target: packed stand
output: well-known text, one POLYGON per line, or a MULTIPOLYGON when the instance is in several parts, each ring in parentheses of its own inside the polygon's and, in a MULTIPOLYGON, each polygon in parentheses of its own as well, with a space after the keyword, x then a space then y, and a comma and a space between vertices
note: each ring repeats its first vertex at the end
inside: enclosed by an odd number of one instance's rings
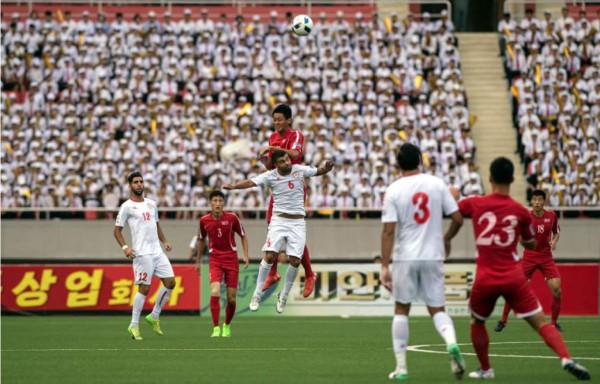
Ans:
MULTIPOLYGON (((186 9, 180 22, 167 12, 160 19, 153 11, 127 22, 120 13, 110 22, 101 14, 93 17, 86 12, 77 21, 67 12, 58 16, 48 12, 41 18, 34 11, 25 21, 17 14, 2 24, 2 166, 2 207, 117 207, 129 194, 124 175, 136 169, 144 174, 147 196, 156 200, 161 207, 207 207, 206 195, 224 183, 248 178, 264 170, 255 157, 272 132, 270 112, 277 103, 290 103, 294 112, 294 126, 305 135, 305 163, 315 165, 328 158, 339 163, 334 173, 309 183, 307 205, 314 208, 313 215, 330 215, 336 207, 343 218, 358 214, 343 208, 380 208, 385 187, 399 176, 395 164, 395 151, 406 140, 421 146, 426 171, 461 189, 465 196, 484 192, 474 160, 475 152, 453 25, 444 11, 435 21, 426 12, 420 21, 395 14, 383 21, 376 15, 356 14, 350 23, 339 10, 331 22, 324 13, 314 19, 315 29, 308 37, 298 38, 289 31, 292 15, 239 16, 231 24, 224 14, 212 21, 205 10, 196 16, 186 9), (243 151, 231 151, 232 144, 243 151), (250 156, 230 156, 244 152, 250 156)), ((267 199, 264 190, 230 193, 228 206, 263 208, 267 199)), ((188 217, 183 211, 175 216, 188 217)))
POLYGON ((539 188, 546 192, 551 206, 600 206, 600 160, 598 127, 600 114, 600 9, 593 20, 588 19, 585 11, 581 11, 577 18, 570 17, 567 8, 563 8, 561 17, 555 18, 546 10, 542 19, 536 19, 532 10, 527 10, 524 18, 516 23, 509 14, 505 14, 498 27, 500 46, 504 58, 506 73, 513 100, 513 120, 517 133, 517 144, 528 182, 528 200, 532 191, 539 188))

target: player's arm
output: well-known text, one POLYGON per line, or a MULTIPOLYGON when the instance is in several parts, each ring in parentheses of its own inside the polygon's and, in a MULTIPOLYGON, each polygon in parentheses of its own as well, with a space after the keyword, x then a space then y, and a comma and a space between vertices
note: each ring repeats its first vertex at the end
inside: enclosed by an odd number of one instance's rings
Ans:
POLYGON ((459 210, 458 210, 450 215, 451 221, 450 225, 446 232, 444 236, 444 245, 446 254, 446 258, 448 258, 451 250, 451 241, 456 235, 459 231, 463 224, 463 217, 459 210))
POLYGON ((246 234, 240 236, 241 238, 243 253, 243 260, 245 264, 245 268, 243 269, 247 269, 249 265, 249 252, 248 239, 246 234))
POLYGON ((557 243, 560 237, 560 231, 557 218, 556 220, 555 218, 553 225, 552 232, 552 237, 550 242, 551 250, 555 250, 556 248, 557 243))
POLYGON ((392 285, 391 278, 389 272, 389 266, 391 258, 392 249, 393 249, 396 224, 395 222, 387 222, 383 224, 383 228, 381 236, 381 245, 382 267, 382 273, 381 277, 382 283, 387 290, 392 291, 392 285))
POLYGON ((325 174, 331 171, 333 168, 335 164, 333 161, 329 160, 327 160, 317 168, 317 172, 316 172, 315 176, 320 176, 325 174))
POLYGON ((113 230, 114 236, 119 245, 123 250, 124 253, 126 257, 130 259, 134 259, 135 257, 135 251, 127 245, 122 233, 123 226, 114 226, 114 232, 113 230))
POLYGON ((246 189, 251 188, 257 186, 254 181, 248 179, 236 183, 232 185, 232 184, 227 183, 223 184, 223 189, 228 190, 242 189, 246 189))
POLYGON ((159 239, 167 252, 171 251, 172 247, 172 246, 167 240, 163 232, 159 222, 156 222, 157 227, 157 231, 159 239))
POLYGON ((195 269, 198 274, 202 273, 201 272, 201 257, 203 253, 206 242, 207 241, 203 238, 198 240, 198 245, 197 256, 196 260, 195 269))

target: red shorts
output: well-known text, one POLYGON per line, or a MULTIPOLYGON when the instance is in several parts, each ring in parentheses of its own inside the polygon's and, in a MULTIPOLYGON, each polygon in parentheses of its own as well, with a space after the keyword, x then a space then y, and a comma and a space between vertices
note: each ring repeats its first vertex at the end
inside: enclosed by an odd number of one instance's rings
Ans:
POLYGON ((530 281, 536 270, 540 271, 546 280, 556 278, 560 278, 559 272, 553 259, 550 258, 546 260, 541 261, 526 259, 526 258, 521 261, 521 265, 526 278, 530 281))
POLYGON ((211 284, 216 282, 221 283, 224 279, 226 287, 234 288, 238 289, 239 273, 239 263, 232 264, 218 263, 209 263, 209 280, 211 284))
POLYGON ((506 284, 478 284, 476 279, 471 292, 469 303, 470 309, 474 317, 480 320, 485 320, 490 317, 495 307, 496 302, 499 296, 503 296, 506 302, 514 311, 517 316, 523 318, 529 317, 541 311, 542 308, 532 289, 525 280, 506 284))

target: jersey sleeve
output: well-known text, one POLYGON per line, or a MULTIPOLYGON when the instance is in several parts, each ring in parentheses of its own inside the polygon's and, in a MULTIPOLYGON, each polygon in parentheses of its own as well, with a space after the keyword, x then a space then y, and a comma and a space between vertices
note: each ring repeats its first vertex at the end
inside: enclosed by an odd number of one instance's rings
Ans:
POLYGON ((116 219, 115 226, 122 227, 124 227, 127 223, 127 222, 129 215, 127 206, 123 205, 120 208, 119 212, 116 219))
POLYGON ((468 197, 463 199, 458 202, 458 207, 461 213, 465 216, 471 217, 473 214, 473 206, 474 198, 472 197, 468 197))
POLYGON ((207 231, 201 218, 199 224, 198 238, 199 240, 203 240, 206 239, 207 235, 207 231))
POLYGON ((245 235, 245 231, 237 215, 234 215, 234 221, 233 228, 234 232, 238 234, 240 237, 244 237, 245 235))
POLYGON ((298 131, 295 131, 295 133, 292 137, 289 144, 289 148, 287 149, 294 150, 298 150, 302 155, 303 149, 304 136, 298 131))
POLYGON ((300 165, 296 165, 293 167, 303 173, 304 177, 311 177, 315 176, 317 172, 317 168, 316 167, 300 165))
POLYGON ((269 176, 271 171, 266 171, 268 172, 264 172, 250 179, 253 182, 258 186, 264 185, 268 185, 269 176))
POLYGON ((525 209, 523 208, 521 215, 521 225, 520 232, 523 241, 528 242, 535 238, 535 233, 530 213, 525 209))
POLYGON ((553 218, 552 231, 553 234, 557 234, 560 233, 560 228, 556 214, 553 214, 553 218))
POLYGON ((198 235, 194 235, 189 245, 189 248, 193 249, 196 248, 197 243, 198 239, 198 235))
POLYGON ((443 211, 445 215, 450 215, 457 211, 458 210, 458 206, 455 199, 454 198, 445 184, 442 183, 442 205, 443 211))
POLYGON ((382 213, 382 223, 396 223, 398 220, 398 212, 391 193, 387 192, 384 196, 383 206, 382 213))
POLYGON ((154 214, 155 218, 154 216, 156 222, 158 223, 159 221, 159 217, 158 208, 156 204, 153 204, 154 208, 154 214))

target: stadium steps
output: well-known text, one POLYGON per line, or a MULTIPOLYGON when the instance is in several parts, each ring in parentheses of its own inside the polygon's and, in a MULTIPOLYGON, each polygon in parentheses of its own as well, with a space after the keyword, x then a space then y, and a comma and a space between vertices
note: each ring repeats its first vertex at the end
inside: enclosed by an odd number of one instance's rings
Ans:
POLYGON ((516 133, 512 125, 510 100, 501 60, 498 56, 498 48, 497 37, 495 33, 458 33, 460 56, 464 82, 468 99, 470 113, 477 115, 477 121, 473 127, 472 132, 477 149, 477 160, 485 192, 490 192, 489 177, 489 165, 493 159, 499 156, 506 156, 514 162, 516 170, 515 175, 515 181, 512 188, 512 197, 521 203, 526 203, 526 183, 518 155, 514 153, 516 146, 516 133))

